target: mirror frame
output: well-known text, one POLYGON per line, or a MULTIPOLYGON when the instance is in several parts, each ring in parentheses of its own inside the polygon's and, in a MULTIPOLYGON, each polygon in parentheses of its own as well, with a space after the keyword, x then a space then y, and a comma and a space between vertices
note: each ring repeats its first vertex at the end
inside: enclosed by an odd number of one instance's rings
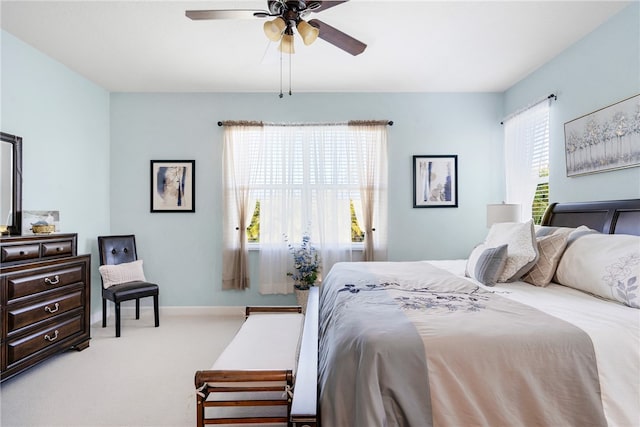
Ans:
POLYGON ((12 220, 13 224, 8 227, 8 235, 21 235, 22 211, 22 138, 17 136, 2 132, 0 132, 0 141, 12 143, 13 164, 12 162, 13 169, 12 173, 13 185, 12 192, 13 190, 12 199, 13 211, 12 220))

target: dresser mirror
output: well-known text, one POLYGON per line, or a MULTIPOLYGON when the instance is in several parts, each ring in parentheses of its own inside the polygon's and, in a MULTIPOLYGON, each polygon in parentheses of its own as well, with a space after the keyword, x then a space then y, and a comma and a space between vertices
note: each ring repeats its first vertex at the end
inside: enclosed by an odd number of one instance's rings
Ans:
POLYGON ((0 132, 0 230, 0 234, 21 235, 22 207, 22 137, 0 132))

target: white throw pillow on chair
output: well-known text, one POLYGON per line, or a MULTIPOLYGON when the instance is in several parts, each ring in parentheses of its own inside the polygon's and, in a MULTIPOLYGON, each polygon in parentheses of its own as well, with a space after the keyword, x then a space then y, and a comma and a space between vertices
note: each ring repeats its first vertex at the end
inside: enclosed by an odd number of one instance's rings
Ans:
POLYGON ((105 289, 115 285, 137 281, 146 281, 146 280, 143 270, 143 260, 136 260, 136 261, 114 265, 103 265, 99 267, 99 271, 102 277, 103 285, 105 289))

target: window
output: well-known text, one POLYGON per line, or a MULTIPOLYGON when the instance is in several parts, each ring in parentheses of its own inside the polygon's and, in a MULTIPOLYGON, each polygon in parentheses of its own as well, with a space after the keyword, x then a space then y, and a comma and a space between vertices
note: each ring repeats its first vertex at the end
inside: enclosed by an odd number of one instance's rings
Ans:
POLYGON ((549 105, 550 101, 547 97, 545 100, 534 105, 504 121, 505 143, 505 164, 506 200, 512 203, 519 203, 522 207, 522 219, 534 218, 534 223, 539 224, 549 203, 549 105))
POLYGON ((538 178, 532 205, 532 215, 535 224, 540 224, 545 211, 549 204, 549 116, 547 107, 546 113, 541 114, 536 123, 534 130, 534 137, 532 171, 538 178))
MULTIPOLYGON (((243 257, 248 242, 260 244, 260 285, 262 293, 287 293, 289 289, 286 273, 291 260, 285 238, 294 243, 300 240, 303 233, 310 233, 313 245, 321 252, 323 271, 327 272, 335 262, 352 260, 353 242, 361 242, 365 260, 386 259, 386 181, 386 122, 382 124, 357 123, 330 125, 280 125, 226 126, 224 151, 225 221, 224 252, 230 257, 243 257)), ((242 262, 230 259, 224 262, 229 288, 236 288, 237 281, 246 287, 248 280, 233 277, 231 269, 241 269, 242 262)))
POLYGON ((535 224, 541 224, 544 214, 546 210, 549 205, 549 182, 548 167, 546 169, 540 172, 540 180, 536 187, 536 191, 534 197, 532 205, 532 216, 535 224))
MULTIPOLYGON (((253 215, 247 231, 247 242, 256 244, 259 243, 260 223, 260 201, 257 199, 255 206, 253 215)), ((352 243, 361 243, 364 239, 364 233, 359 225, 357 216, 356 215, 353 200, 350 201, 351 223, 351 239, 352 243)))

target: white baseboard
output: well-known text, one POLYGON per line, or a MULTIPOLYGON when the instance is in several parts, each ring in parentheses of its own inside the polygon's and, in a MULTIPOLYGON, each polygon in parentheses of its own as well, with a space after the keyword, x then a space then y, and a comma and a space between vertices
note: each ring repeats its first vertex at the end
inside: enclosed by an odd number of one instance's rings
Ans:
POLYGON ((203 315, 226 316, 239 316, 241 317, 245 315, 245 306, 167 306, 163 307, 160 307, 160 315, 187 315, 194 316, 203 315))
MULTIPOLYGON (((159 306, 161 316, 224 316, 243 317, 245 314, 245 306, 159 306)), ((128 316, 135 314, 135 305, 125 306, 124 303, 121 307, 121 314, 128 316)), ((91 315, 91 324, 102 322, 102 313, 100 311, 91 315)), ((108 302, 107 307, 107 319, 114 317, 114 307, 112 303, 108 302)), ((141 314, 153 311, 153 307, 141 304, 140 308, 141 314)))

